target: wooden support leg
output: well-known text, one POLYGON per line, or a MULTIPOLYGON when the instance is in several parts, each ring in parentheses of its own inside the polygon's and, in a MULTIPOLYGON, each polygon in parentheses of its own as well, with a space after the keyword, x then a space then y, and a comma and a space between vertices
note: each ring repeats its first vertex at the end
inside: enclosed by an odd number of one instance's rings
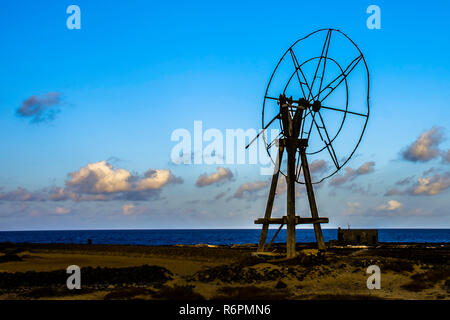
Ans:
MULTIPOLYGON (((312 217, 317 220, 319 217, 317 208, 313 189, 308 163, 307 161, 305 148, 303 145, 300 149, 300 153, 303 173, 304 175, 308 198, 312 217)), ((326 250, 326 247, 324 241, 320 223, 317 222, 313 224, 316 238, 317 245, 319 250, 326 250)))
MULTIPOLYGON (((284 149, 283 145, 279 144, 278 149, 277 159, 275 164, 274 173, 272 177, 272 180, 269 195, 266 206, 265 215, 265 219, 269 219, 271 216, 274 201, 279 175, 279 170, 283 155, 284 149)), ((264 223, 263 225, 258 247, 258 252, 264 252, 269 225, 269 223, 264 223)))
POLYGON ((296 237, 295 204, 295 181, 296 173, 295 175, 296 153, 297 148, 290 139, 287 149, 288 154, 287 171, 287 236, 287 258, 291 258, 295 257, 296 251, 296 237))

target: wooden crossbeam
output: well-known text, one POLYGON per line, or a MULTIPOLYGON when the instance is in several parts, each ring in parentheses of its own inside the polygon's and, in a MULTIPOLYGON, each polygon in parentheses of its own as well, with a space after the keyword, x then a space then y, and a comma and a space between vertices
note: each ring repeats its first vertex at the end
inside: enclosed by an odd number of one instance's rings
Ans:
MULTIPOLYGON (((324 217, 316 218, 302 218, 298 216, 295 216, 295 224, 305 224, 324 223, 328 223, 329 219, 324 217)), ((266 219, 264 218, 260 218, 254 221, 255 224, 286 224, 287 222, 287 216, 284 216, 280 218, 270 218, 266 219)))
POLYGON ((282 223, 276 232, 267 246, 266 249, 269 249, 273 242, 276 238, 283 227, 285 225, 283 224, 282 223))

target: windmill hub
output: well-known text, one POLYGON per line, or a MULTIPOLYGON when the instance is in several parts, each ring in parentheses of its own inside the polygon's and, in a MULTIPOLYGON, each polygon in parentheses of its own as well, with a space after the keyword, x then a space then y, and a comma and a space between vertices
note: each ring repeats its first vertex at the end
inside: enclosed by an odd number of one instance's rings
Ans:
POLYGON ((314 112, 318 112, 320 110, 321 106, 321 102, 319 100, 315 100, 317 101, 314 101, 312 105, 312 109, 314 112))

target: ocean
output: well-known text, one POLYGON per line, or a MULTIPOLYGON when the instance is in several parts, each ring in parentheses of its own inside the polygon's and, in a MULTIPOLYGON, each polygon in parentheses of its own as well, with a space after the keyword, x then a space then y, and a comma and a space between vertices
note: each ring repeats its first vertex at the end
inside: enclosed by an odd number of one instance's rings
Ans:
MULTIPOLYGON (((51 243, 82 244, 91 239, 93 244, 116 244, 139 245, 164 245, 187 244, 209 244, 224 245, 254 243, 259 242, 260 229, 192 229, 182 230, 178 229, 166 230, 153 230, 69 230, 59 231, 55 230, 49 231, 0 231, 0 242, 31 243, 51 243)), ((450 229, 379 229, 379 242, 385 242, 450 243, 450 229)), ((297 242, 314 242, 315 238, 313 229, 297 229, 297 242)), ((337 229, 323 229, 325 241, 337 239, 337 229)), ((286 242, 286 231, 282 229, 275 242, 286 242)), ((276 230, 269 229, 268 241, 269 242, 276 230)))

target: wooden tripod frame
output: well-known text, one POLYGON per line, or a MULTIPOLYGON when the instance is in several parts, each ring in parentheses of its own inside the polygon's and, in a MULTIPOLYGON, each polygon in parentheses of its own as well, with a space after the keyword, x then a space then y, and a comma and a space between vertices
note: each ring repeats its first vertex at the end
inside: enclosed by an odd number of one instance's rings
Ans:
POLYGON ((326 250, 320 223, 328 223, 328 218, 319 218, 308 164, 306 155, 307 139, 299 139, 300 128, 304 109, 298 107, 293 114, 289 109, 289 105, 284 103, 280 103, 280 114, 283 126, 284 137, 278 141, 278 153, 265 212, 265 218, 255 220, 255 224, 263 224, 258 248, 258 252, 262 252, 270 246, 284 225, 287 225, 287 257, 292 259, 296 254, 296 224, 313 224, 318 248, 320 250, 326 250), (303 218, 295 215, 295 194, 296 174, 295 169, 297 149, 299 150, 302 170, 304 176, 310 209, 312 218, 303 218), (286 176, 287 190, 287 215, 280 218, 271 218, 272 210, 280 171, 279 169, 285 148, 287 152, 287 172, 286 176), (280 224, 279 228, 267 247, 266 242, 267 235, 270 224, 280 224))

